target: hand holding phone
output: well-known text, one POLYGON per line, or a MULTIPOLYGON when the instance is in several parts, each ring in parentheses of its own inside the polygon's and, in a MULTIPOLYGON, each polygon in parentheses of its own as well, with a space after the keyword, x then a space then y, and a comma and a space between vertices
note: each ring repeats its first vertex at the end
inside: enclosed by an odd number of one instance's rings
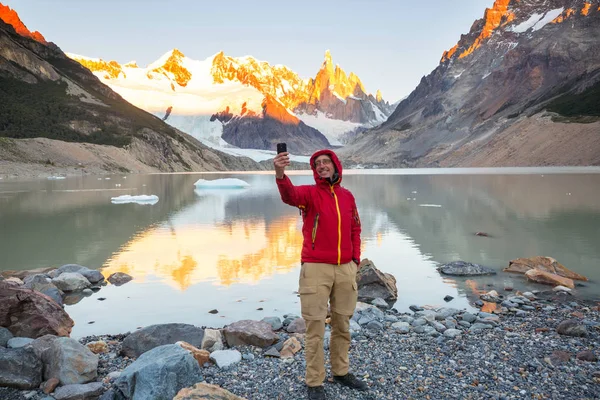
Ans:
POLYGON ((287 147, 286 143, 277 143, 277 155, 274 159, 274 166, 276 174, 277 179, 282 179, 284 176, 285 167, 290 165, 289 157, 287 154, 287 147))

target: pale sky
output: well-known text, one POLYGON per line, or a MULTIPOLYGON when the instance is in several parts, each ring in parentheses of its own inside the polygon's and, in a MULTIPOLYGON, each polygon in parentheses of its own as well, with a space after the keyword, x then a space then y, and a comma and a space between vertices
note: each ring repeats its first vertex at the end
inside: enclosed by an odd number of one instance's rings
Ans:
POLYGON ((485 8, 492 6, 494 0, 433 0, 427 1, 385 0, 301 1, 271 0, 241 1, 173 0, 169 1, 145 0, 0 0, 18 12, 21 19, 31 31, 38 31, 66 52, 124 63, 135 60, 142 68, 173 48, 177 48, 191 59, 202 60, 222 50, 228 55, 235 57, 249 55, 272 64, 284 64, 304 78, 314 77, 322 64, 325 50, 331 50, 333 62, 338 64, 348 73, 353 72, 359 76, 369 93, 380 89, 385 100, 394 102, 410 94, 422 77, 430 73, 438 64, 443 52, 454 46, 462 34, 466 34, 475 20, 483 17, 485 8))

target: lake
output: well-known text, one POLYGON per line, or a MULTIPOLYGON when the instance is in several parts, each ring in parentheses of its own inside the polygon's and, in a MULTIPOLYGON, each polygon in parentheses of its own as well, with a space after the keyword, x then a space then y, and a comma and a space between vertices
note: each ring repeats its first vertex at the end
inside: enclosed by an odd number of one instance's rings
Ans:
MULTIPOLYGON (((76 324, 71 335, 76 338, 92 334, 123 333, 151 324, 179 322, 217 328, 240 319, 258 319, 290 313, 299 314, 299 299, 296 295, 302 239, 299 211, 281 203, 272 173, 215 173, 91 176, 73 177, 61 180, 0 180, 0 270, 20 270, 74 263, 101 270, 105 276, 121 270, 135 278, 123 286, 108 285, 87 298, 72 300, 65 308, 76 324), (251 184, 248 190, 195 190, 194 183, 199 179, 239 178, 251 184), (160 201, 153 205, 111 204, 111 197, 122 195, 156 194, 160 201)), ((523 275, 501 272, 511 259, 541 255, 553 257, 570 269, 591 279, 575 291, 586 299, 600 299, 600 168, 505 168, 501 169, 426 169, 345 171, 343 183, 356 197, 363 227, 362 255, 383 271, 395 275, 400 297, 394 307, 405 312, 411 304, 465 308, 483 291, 511 286, 516 290, 546 289, 550 287, 527 283, 523 275), (439 264, 456 260, 469 261, 496 269, 498 275, 473 279, 442 277, 436 269, 439 264), (447 294, 455 298, 447 304, 443 299, 447 294), (475 232, 486 232, 490 237, 475 236, 475 232)), ((291 171, 291 180, 296 184, 315 183, 309 171, 291 171)))

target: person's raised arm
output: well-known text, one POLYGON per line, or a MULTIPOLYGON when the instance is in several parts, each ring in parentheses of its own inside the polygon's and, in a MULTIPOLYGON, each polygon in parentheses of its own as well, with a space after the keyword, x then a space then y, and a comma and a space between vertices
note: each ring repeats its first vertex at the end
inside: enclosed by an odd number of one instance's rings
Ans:
POLYGON ((308 205, 309 191, 309 186, 294 186, 290 179, 285 173, 285 168, 290 165, 289 154, 287 151, 276 155, 273 162, 275 169, 276 181, 282 201, 287 204, 295 207, 308 205))

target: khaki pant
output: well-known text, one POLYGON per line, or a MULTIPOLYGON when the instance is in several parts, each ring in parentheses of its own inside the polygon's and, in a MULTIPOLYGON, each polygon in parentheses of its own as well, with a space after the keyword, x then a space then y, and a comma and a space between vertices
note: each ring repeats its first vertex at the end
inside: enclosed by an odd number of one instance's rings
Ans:
POLYGON ((353 313, 357 302, 357 288, 356 277, 357 267, 354 262, 338 265, 319 263, 303 263, 301 270, 299 284, 302 317, 305 319, 307 328, 305 342, 306 374, 306 385, 311 386, 319 386, 323 384, 325 376, 323 341, 328 302, 331 306, 331 325, 330 358, 332 374, 338 376, 347 375, 349 366, 348 353, 350 343, 349 320, 353 313))

